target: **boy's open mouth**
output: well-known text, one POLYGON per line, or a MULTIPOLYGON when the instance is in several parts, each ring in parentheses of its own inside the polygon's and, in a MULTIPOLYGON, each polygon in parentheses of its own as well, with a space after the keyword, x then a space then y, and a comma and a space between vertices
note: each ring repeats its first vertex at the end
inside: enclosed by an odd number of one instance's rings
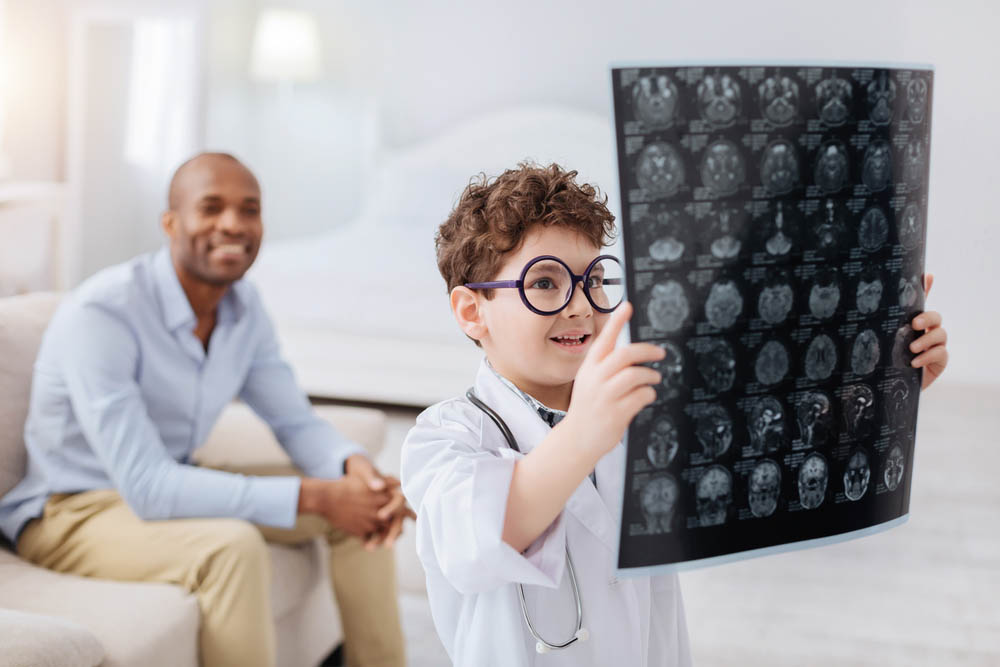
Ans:
POLYGON ((565 335, 552 337, 549 339, 559 344, 572 347, 582 345, 590 338, 590 334, 579 334, 577 335, 565 335))

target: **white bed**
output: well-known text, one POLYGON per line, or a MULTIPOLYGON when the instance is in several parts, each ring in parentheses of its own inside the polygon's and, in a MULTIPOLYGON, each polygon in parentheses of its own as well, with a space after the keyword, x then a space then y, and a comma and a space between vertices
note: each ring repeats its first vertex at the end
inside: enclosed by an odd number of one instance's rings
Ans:
POLYGON ((285 354, 306 391, 315 397, 416 406, 428 405, 463 391, 472 381, 482 352, 459 331, 451 316, 445 284, 435 265, 434 234, 471 176, 481 171, 493 176, 527 158, 544 164, 553 161, 578 170, 582 179, 597 185, 608 195, 610 208, 618 216, 618 189, 612 129, 607 117, 564 108, 531 107, 491 114, 450 129, 429 141, 384 156, 368 189, 363 212, 357 219, 319 235, 265 243, 249 278, 256 284, 277 327, 285 354))

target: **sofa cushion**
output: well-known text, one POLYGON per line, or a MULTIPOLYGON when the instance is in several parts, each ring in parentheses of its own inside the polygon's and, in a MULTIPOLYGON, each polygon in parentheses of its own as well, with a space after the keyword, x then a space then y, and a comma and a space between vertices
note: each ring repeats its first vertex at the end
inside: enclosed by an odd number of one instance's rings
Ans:
POLYGON ((21 480, 25 472, 26 456, 23 440, 23 432, 28 406, 33 365, 45 329, 61 298, 57 293, 36 293, 0 299, 0 496, 4 495, 21 480))
POLYGON ((272 543, 268 545, 272 565, 271 604, 273 616, 276 620, 282 618, 301 605, 306 597, 313 588, 318 587, 329 590, 330 584, 325 575, 325 552, 315 539, 301 545, 293 546, 280 545, 272 543))
POLYGON ((119 582, 62 574, 31 565, 4 549, 0 549, 0 607, 63 618, 84 627, 93 634, 104 648, 105 660, 102 665, 106 667, 141 665, 145 667, 196 667, 198 626, 200 617, 196 599, 175 586, 155 583, 119 582))
POLYGON ((100 643, 92 634, 79 624, 61 618, 0 608, 0 634, 3 638, 3 649, 0 655, 0 667, 95 667, 101 663, 104 653, 100 643))
MULTIPOLYGON (((95 635, 106 649, 107 657, 106 665, 180 665, 191 664, 200 616, 195 598, 185 594, 181 588, 163 584, 112 581, 61 574, 31 565, 5 549, 0 548, 0 607, 50 615, 78 623, 95 635)), ((326 576, 326 550, 315 540, 299 546, 269 545, 272 569, 271 605, 273 617, 279 620, 302 607, 313 590, 319 588, 329 596, 329 581, 326 576)))

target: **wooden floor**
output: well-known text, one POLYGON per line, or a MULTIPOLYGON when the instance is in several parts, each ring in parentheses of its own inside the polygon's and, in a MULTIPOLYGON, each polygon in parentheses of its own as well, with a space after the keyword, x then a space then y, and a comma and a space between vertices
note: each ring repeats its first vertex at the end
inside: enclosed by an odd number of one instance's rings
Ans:
MULTIPOLYGON (((949 387, 945 382, 922 395, 909 522, 888 532, 838 545, 779 555, 681 574, 695 663, 701 667, 726 666, 967 665, 1000 666, 1000 388, 949 387)), ((410 665, 424 667, 448 664, 439 643, 427 634, 432 629, 425 597, 408 593, 403 601, 404 623, 410 647, 410 665)), ((414 415, 401 411, 392 415, 388 446, 380 462, 388 468, 398 465, 398 445, 414 415)), ((419 581, 419 573, 400 572, 403 581, 419 581)), ((409 537, 399 549, 412 549, 412 528, 409 537)), ((401 564, 414 562, 401 553, 401 564)))

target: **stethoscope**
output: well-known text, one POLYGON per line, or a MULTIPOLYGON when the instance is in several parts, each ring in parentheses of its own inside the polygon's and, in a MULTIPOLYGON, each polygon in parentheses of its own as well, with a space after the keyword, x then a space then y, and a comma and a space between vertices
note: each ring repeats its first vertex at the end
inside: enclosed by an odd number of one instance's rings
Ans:
MULTIPOLYGON (((572 560, 567 545, 566 552, 566 560, 576 606, 576 629, 572 638, 563 643, 551 643, 542 638, 538 633, 531 622, 527 612, 523 585, 518 582, 518 590, 521 612, 529 632, 536 641, 536 653, 545 654, 552 650, 563 649, 578 641, 586 641, 589 637, 589 631, 583 628, 583 620, 582 603, 572 560)), ((514 436, 502 418, 491 408, 476 396, 471 387, 465 395, 470 402, 485 413, 494 422, 501 432, 509 447, 515 451, 521 452, 514 436)))

